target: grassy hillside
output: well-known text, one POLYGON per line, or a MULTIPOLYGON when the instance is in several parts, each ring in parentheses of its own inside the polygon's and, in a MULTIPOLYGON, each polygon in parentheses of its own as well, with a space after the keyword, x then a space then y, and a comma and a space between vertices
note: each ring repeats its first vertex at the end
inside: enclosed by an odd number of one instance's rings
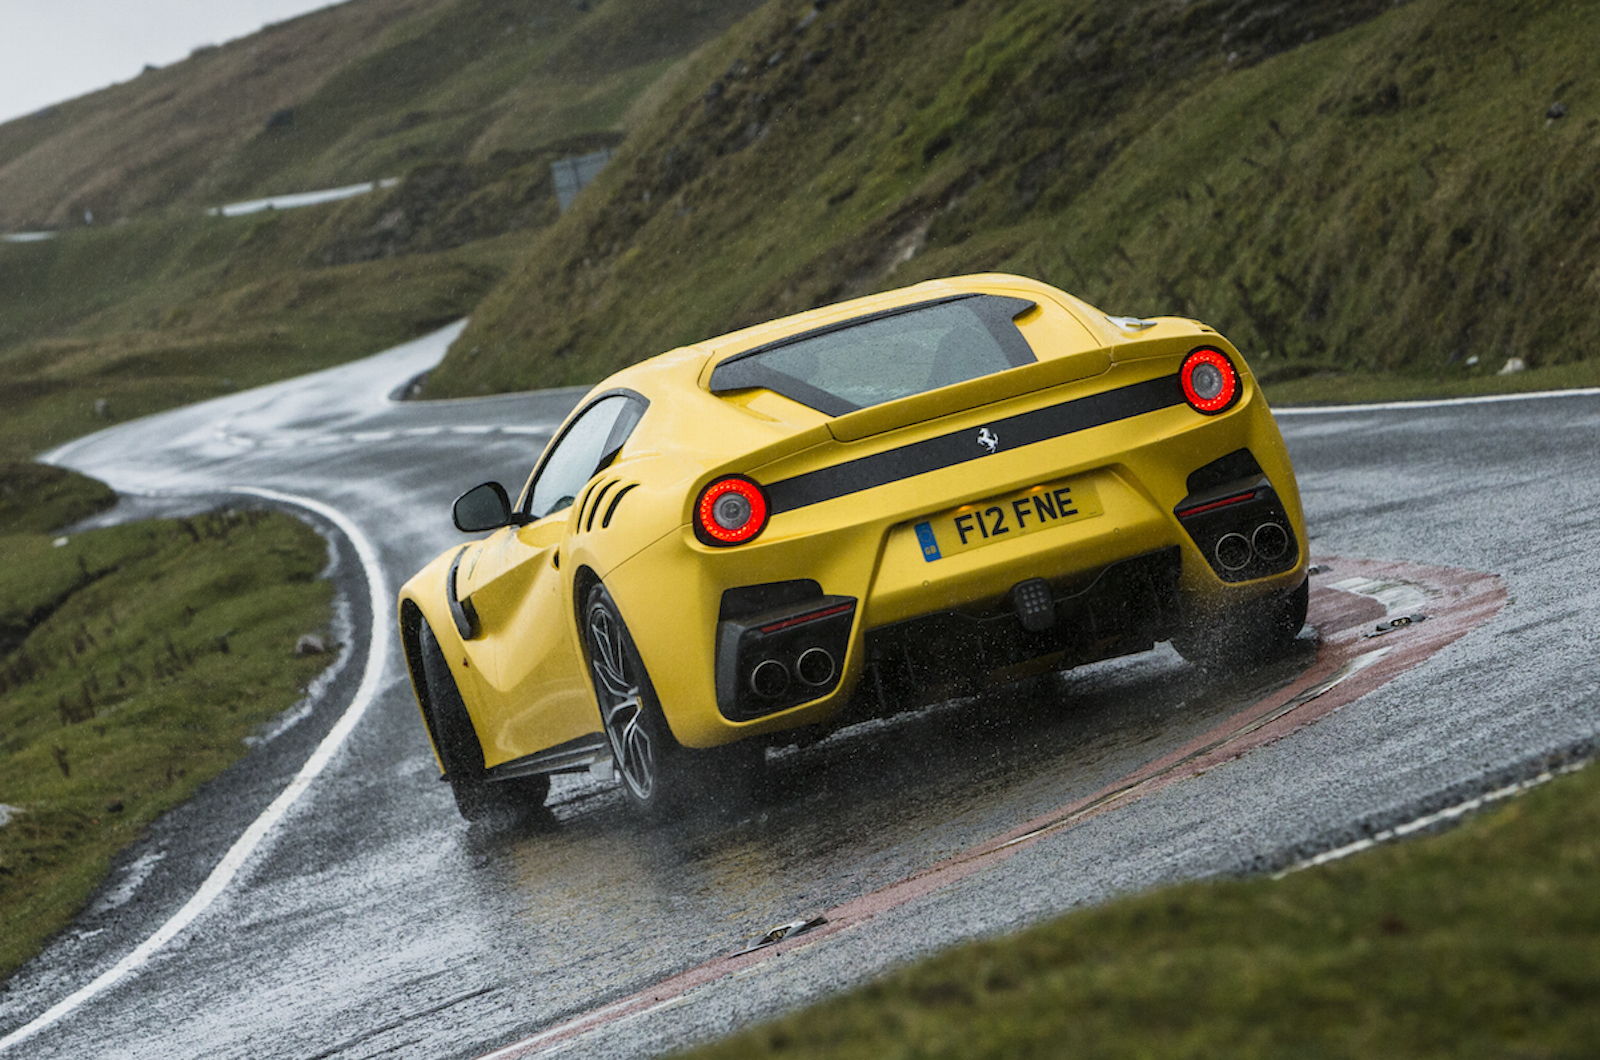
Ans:
POLYGON ((341 64, 377 48, 386 32, 440 5, 440 0, 362 0, 280 24, 254 36, 219 47, 199 49, 188 60, 159 70, 149 68, 138 78, 0 125, 0 231, 81 223, 83 210, 91 208, 102 223, 197 194, 214 168, 263 131, 270 116, 316 93, 341 64))
MULTIPOLYGON (((332 587, 316 577, 327 562, 327 546, 312 530, 286 515, 259 511, 218 512, 192 519, 148 521, 59 537, 38 531, 93 510, 110 491, 89 479, 57 473, 45 501, 17 511, 0 504, 0 805, 0 981, 38 950, 47 938, 70 923, 107 872, 116 852, 139 839, 148 825, 247 753, 251 736, 301 698, 306 683, 329 664, 327 654, 296 655, 297 638, 328 626, 332 587)), ((29 478, 35 471, 0 466, 0 494, 29 478)))
POLYGON ((1594 381, 1586 337, 1599 321, 1600 242, 1591 177, 1600 161, 1600 104, 1587 56, 1600 36, 1600 8, 1554 0, 1193 0, 829 0, 595 0, 352 0, 0 128, 0 229, 61 228, 51 243, 0 244, 0 458, 15 459, 122 418, 365 355, 470 312, 474 321, 428 386, 436 397, 590 381, 641 357, 775 315, 942 274, 997 269, 1042 277, 1116 312, 1189 314, 1215 323, 1243 346, 1276 395, 1322 397, 1329 372, 1401 373, 1397 393, 1474 392, 1513 356, 1535 369, 1520 381, 1594 381), (390 176, 399 186, 330 206, 232 219, 203 216, 208 204, 390 176), (557 216, 551 160, 602 147, 620 154, 569 214, 557 216))
POLYGON ((523 263, 486 299, 429 390, 456 394, 590 380, 639 357, 773 315, 940 274, 997 269, 1040 276, 1117 312, 1198 315, 1234 336, 1270 380, 1333 370, 1396 371, 1452 381, 1496 370, 1512 355, 1545 367, 1589 356, 1600 250, 1592 177, 1600 160, 1600 103, 1590 54, 1600 37, 1600 7, 1549 0, 1307 0, 1203 0, 1179 6, 1163 0, 960 0, 943 3, 778 0, 702 54, 652 121, 635 131, 592 195, 533 242, 523 263))
POLYGON ((553 159, 617 145, 675 81, 687 55, 756 5, 754 0, 353 0, 216 48, 106 90, 0 126, 0 232, 51 227, 59 236, 46 243, 0 243, 0 459, 19 458, 120 419, 367 355, 468 313, 558 212, 550 169, 553 159), (325 188, 393 176, 400 185, 338 204, 231 219, 204 215, 205 207, 252 197, 325 188))
POLYGON ((79 224, 87 207, 102 224, 170 205, 201 205, 399 176, 426 162, 479 163, 495 157, 539 152, 566 138, 618 133, 628 105, 671 64, 755 5, 749 0, 350 0, 218 47, 199 48, 188 60, 0 126, 0 231, 79 224))

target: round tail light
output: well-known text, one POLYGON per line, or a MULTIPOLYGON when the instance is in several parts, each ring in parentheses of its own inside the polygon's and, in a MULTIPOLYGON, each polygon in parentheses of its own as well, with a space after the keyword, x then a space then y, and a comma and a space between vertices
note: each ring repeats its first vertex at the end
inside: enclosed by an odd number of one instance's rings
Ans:
POLYGON ((764 529, 768 518, 769 508, 765 495, 757 483, 742 476, 729 476, 713 482, 702 491, 696 504, 694 516, 694 527, 697 537, 705 544, 716 546, 736 545, 752 540, 764 529))
POLYGON ((1197 411, 1207 414, 1219 413, 1230 407, 1238 397, 1240 389, 1238 374, 1227 356, 1215 349, 1203 347, 1190 352, 1180 370, 1180 379, 1187 402, 1197 411))

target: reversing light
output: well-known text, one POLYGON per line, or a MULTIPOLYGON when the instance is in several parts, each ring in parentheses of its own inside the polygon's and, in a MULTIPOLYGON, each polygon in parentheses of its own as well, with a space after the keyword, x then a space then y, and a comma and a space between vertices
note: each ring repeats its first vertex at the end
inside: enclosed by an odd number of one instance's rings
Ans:
POLYGON ((696 504, 694 526, 697 537, 705 544, 719 546, 742 544, 754 538, 765 528, 769 510, 765 495, 757 483, 742 476, 729 476, 713 482, 703 490, 696 504))
POLYGON ((1179 374, 1186 400, 1195 410, 1207 414, 1214 414, 1225 410, 1233 404, 1239 393, 1239 377, 1230 360, 1219 351, 1206 346, 1192 351, 1184 361, 1179 374))

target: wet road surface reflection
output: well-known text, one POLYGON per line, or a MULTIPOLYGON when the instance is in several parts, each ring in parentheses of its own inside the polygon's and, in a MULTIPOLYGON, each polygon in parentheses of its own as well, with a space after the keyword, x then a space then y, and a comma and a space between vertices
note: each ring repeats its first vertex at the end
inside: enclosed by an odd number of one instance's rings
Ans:
POLYGON ((860 722, 804 749, 793 746, 769 750, 763 796, 750 804, 708 804, 680 819, 657 823, 638 820, 617 786, 585 780, 557 788, 548 807, 515 821, 485 822, 460 834, 483 887, 523 897, 517 917, 524 929, 569 952, 573 966, 609 965, 616 979, 607 994, 622 994, 651 979, 627 974, 628 967, 663 967, 741 950, 774 924, 813 914, 885 886, 1108 783, 1179 746, 1301 674, 1315 654, 1315 640, 1306 635, 1287 658, 1250 673, 1213 674, 1182 661, 1170 647, 1065 673, 1054 673, 885 719, 860 722))

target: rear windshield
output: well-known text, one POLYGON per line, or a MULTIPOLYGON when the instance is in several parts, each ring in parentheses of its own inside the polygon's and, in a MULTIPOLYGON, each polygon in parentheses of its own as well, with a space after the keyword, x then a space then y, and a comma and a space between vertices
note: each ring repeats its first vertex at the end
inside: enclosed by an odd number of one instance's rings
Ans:
POLYGON ((1036 305, 1028 300, 987 295, 968 295, 901 308, 829 326, 740 354, 717 365, 709 383, 713 394, 761 386, 829 415, 836 416, 1035 362, 1036 358, 1012 320, 1036 305))

